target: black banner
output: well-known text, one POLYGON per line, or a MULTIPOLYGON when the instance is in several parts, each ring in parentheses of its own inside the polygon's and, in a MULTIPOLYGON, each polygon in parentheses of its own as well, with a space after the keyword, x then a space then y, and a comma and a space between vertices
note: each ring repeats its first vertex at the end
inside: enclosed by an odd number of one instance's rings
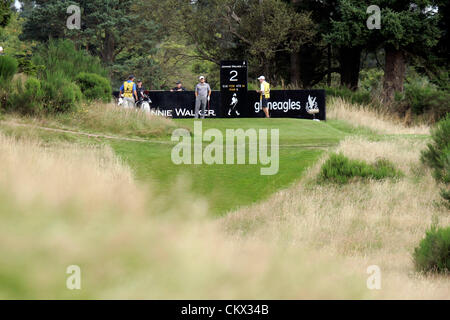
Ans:
MULTIPOLYGON (((325 90, 273 90, 268 104, 271 116, 275 118, 293 118, 326 120, 325 90), (307 110, 317 112, 317 114, 310 114, 307 110)), ((165 117, 180 118, 190 118, 194 117, 195 103, 195 96, 193 91, 177 92, 155 91, 150 91, 148 94, 152 101, 151 105, 152 113, 165 117)), ((240 116, 232 115, 232 117, 253 118, 258 117, 262 117, 264 113, 260 110, 259 101, 260 95, 255 91, 248 91, 246 99, 246 105, 240 106, 239 112, 240 116)), ((213 90, 210 102, 207 109, 207 118, 228 118, 229 105, 223 106, 220 92, 213 90)), ((116 99, 119 93, 115 92, 116 99)))
MULTIPOLYGON (((272 90, 268 101, 268 105, 270 112, 270 116, 276 118, 294 118, 311 119, 326 120, 326 107, 325 90, 272 90), (308 111, 316 112, 318 113, 309 113, 308 111)), ((260 105, 260 94, 254 91, 248 93, 248 99, 249 117, 253 117, 264 116, 260 105)))
POLYGON ((197 320, 208 319, 295 319, 304 318, 308 315, 321 318, 332 318, 341 317, 350 318, 354 317, 359 319, 368 313, 373 317, 385 318, 386 314, 400 316, 404 318, 423 314, 431 318, 441 316, 448 308, 448 301, 301 301, 269 301, 253 300, 249 301, 237 300, 205 301, 200 300, 184 301, 175 301, 170 301, 0 301, 0 306, 5 314, 8 310, 17 316, 32 315, 64 314, 70 310, 71 317, 85 317, 87 313, 92 314, 98 313, 103 318, 110 316, 115 317, 123 316, 125 318, 144 317, 150 319, 193 319, 197 320), (60 313, 54 311, 60 309, 60 313))
POLYGON ((225 117, 245 117, 249 115, 247 104, 248 73, 247 61, 222 61, 221 64, 220 74, 221 92, 221 104, 225 117))

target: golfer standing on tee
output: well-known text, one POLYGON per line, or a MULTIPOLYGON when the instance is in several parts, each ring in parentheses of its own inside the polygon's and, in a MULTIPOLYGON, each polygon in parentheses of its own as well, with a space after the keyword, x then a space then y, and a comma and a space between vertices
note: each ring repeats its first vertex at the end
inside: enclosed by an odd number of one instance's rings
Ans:
POLYGON ((205 118, 206 110, 206 106, 207 104, 210 100, 211 92, 212 92, 210 87, 208 83, 205 82, 205 76, 201 76, 199 77, 200 83, 198 83, 195 89, 196 102, 195 107, 195 118, 198 119, 200 115, 203 120, 205 118), (201 115, 200 112, 200 107, 202 107, 202 110, 201 115))
POLYGON ((258 93, 260 93, 260 106, 261 106, 266 118, 270 118, 268 104, 270 97, 270 85, 269 83, 265 81, 265 76, 261 76, 257 79, 259 80, 261 85, 260 90, 257 90, 258 93))

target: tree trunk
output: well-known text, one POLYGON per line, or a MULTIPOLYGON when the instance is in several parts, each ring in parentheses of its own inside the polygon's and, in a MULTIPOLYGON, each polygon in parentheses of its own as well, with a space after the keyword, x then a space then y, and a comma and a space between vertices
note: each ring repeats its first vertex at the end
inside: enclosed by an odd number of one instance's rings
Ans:
POLYGON ((295 52, 292 52, 290 58, 290 64, 291 84, 296 85, 294 86, 299 86, 301 81, 300 78, 300 58, 299 53, 295 52))
POLYGON ((105 36, 102 53, 102 57, 104 62, 109 64, 113 62, 114 62, 115 55, 114 57, 115 44, 115 40, 113 34, 107 31, 105 36))
POLYGON ((383 96, 385 102, 392 102, 395 96, 395 92, 403 92, 404 86, 404 81, 406 69, 406 65, 404 53, 402 50, 398 50, 390 46, 385 48, 385 71, 383 87, 384 91, 384 98, 383 96))
POLYGON ((362 49, 359 47, 348 47, 346 48, 340 48, 339 59, 340 65, 341 85, 347 87, 352 90, 356 90, 358 87, 360 68, 360 64, 362 49))
POLYGON ((327 66, 328 70, 327 75, 327 86, 330 87, 331 87, 331 81, 332 83, 331 74, 331 54, 332 56, 331 49, 331 44, 328 44, 327 47, 327 66))

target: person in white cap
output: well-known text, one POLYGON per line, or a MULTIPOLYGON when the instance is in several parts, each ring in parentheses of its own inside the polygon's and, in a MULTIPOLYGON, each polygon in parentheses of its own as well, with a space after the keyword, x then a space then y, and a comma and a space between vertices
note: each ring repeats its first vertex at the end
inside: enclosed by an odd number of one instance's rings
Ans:
POLYGON ((261 85, 260 90, 257 90, 258 93, 260 93, 260 105, 263 110, 266 117, 266 118, 270 118, 268 106, 268 102, 270 98, 270 85, 269 83, 265 81, 265 76, 261 76, 257 79, 259 80, 261 85))
POLYGON ((205 82, 205 78, 204 76, 200 76, 199 78, 200 82, 196 85, 195 92, 196 99, 195 110, 195 118, 198 119, 200 114, 200 107, 202 108, 201 117, 203 119, 205 118, 206 110, 206 106, 209 101, 210 101, 210 97, 212 92, 210 87, 208 83, 205 82))

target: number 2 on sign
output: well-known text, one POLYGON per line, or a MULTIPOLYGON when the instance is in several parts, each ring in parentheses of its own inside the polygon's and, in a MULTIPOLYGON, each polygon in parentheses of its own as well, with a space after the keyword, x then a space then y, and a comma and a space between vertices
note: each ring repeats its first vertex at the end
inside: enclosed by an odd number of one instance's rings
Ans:
POLYGON ((230 79, 230 81, 237 82, 235 81, 239 81, 235 78, 238 76, 238 72, 234 70, 232 70, 231 72, 230 70, 230 75, 232 75, 230 79))

